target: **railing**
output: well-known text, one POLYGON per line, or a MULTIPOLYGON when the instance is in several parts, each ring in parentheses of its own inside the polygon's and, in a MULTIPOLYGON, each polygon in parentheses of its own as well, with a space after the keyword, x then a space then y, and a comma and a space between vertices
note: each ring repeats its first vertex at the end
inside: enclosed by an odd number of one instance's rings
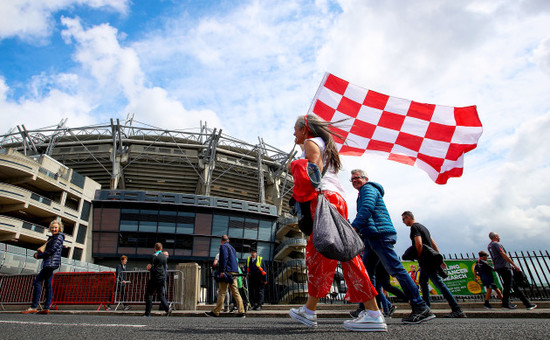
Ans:
MULTIPOLYGON (((124 278, 125 284, 117 284, 114 296, 115 310, 117 310, 121 305, 144 304, 145 300, 144 298, 147 284, 150 278, 150 274, 149 271, 124 271, 124 278)), ((177 304, 181 304, 183 301, 183 274, 181 271, 169 270, 165 287, 165 296, 170 305, 177 304)))
MULTIPOLYGON (((307 274, 307 268, 303 260, 295 260, 288 263, 272 262, 264 262, 268 276, 268 284, 265 291, 265 301, 272 304, 285 303, 303 303, 307 297, 307 280, 302 276, 307 274)), ((522 289, 525 295, 532 301, 550 300, 550 255, 548 251, 521 251, 508 254, 526 275, 530 283, 530 287, 522 289)), ((326 303, 347 303, 344 299, 347 288, 342 273, 340 265, 338 265, 330 293, 320 301, 326 303)), ((210 304, 215 302, 216 296, 216 286, 213 276, 213 268, 208 265, 202 268, 203 276, 201 284, 203 289, 200 302, 210 304)), ((444 255, 446 261, 456 260, 475 261, 479 258, 476 254, 452 254, 444 255)), ((485 292, 479 294, 461 295, 454 295, 458 300, 480 300, 484 298, 485 292)), ((434 296, 433 300, 443 299, 443 296, 434 296)))
MULTIPOLYGON (((42 260, 38 260, 33 257, 37 250, 33 249, 28 249, 4 243, 0 243, 0 274, 31 274, 39 272, 42 260)), ((113 268, 62 257, 62 261, 60 271, 67 272, 94 272, 113 271, 113 268)))
MULTIPOLYGON (((550 255, 548 250, 542 251, 530 251, 508 252, 509 257, 517 264, 527 277, 530 284, 529 288, 522 289, 524 293, 529 299, 536 300, 546 300, 550 299, 550 255)), ((443 255, 445 260, 478 260, 478 255, 474 253, 469 254, 467 253, 455 253, 453 254, 443 255)), ((468 298, 483 298, 480 296, 470 297, 468 298)))

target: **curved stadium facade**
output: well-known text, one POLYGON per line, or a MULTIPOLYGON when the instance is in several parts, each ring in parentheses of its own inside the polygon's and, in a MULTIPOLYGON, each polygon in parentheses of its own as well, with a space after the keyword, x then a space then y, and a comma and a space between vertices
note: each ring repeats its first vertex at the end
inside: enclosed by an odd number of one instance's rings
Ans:
POLYGON ((287 202, 291 195, 292 179, 284 167, 292 156, 267 144, 260 138, 258 144, 251 144, 223 134, 221 130, 207 128, 206 123, 195 131, 169 130, 156 128, 129 119, 123 121, 113 120, 109 123, 75 128, 66 127, 63 121, 57 126, 28 131, 22 124, 0 137, 0 150, 14 150, 26 156, 46 155, 79 174, 93 180, 101 185, 93 200, 92 239, 92 256, 99 261, 118 258, 122 253, 134 258, 148 257, 155 242, 162 242, 170 253, 172 259, 201 261, 210 261, 217 252, 221 235, 228 234, 238 252, 245 258, 250 248, 257 248, 261 255, 271 260, 275 254, 277 219, 288 211, 287 202))

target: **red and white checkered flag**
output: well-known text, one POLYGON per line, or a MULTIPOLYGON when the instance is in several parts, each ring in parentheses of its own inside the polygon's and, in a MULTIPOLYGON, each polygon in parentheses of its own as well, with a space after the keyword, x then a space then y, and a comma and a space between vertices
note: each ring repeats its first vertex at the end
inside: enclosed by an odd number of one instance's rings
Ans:
POLYGON ((339 124, 335 131, 342 136, 344 140, 335 139, 340 154, 360 156, 366 153, 377 153, 391 160, 421 168, 438 184, 446 184, 449 177, 460 177, 463 172, 463 154, 475 148, 483 130, 475 106, 457 108, 446 106, 421 103, 385 95, 354 85, 327 72, 317 92, 309 111, 327 121, 349 120, 339 124))

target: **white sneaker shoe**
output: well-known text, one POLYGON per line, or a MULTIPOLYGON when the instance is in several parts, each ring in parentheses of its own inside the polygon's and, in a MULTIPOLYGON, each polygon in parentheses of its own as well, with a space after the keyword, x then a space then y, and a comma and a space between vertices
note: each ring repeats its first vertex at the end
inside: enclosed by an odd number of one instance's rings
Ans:
POLYGON ((363 310, 356 319, 344 321, 344 329, 352 331, 387 331, 387 326, 384 318, 381 313, 375 318, 371 317, 366 310, 363 310))
POLYGON ((296 309, 297 308, 291 308, 289 312, 289 314, 291 318, 300 322, 309 327, 317 327, 317 318, 316 314, 311 315, 307 313, 306 312, 304 307, 303 306, 296 309))

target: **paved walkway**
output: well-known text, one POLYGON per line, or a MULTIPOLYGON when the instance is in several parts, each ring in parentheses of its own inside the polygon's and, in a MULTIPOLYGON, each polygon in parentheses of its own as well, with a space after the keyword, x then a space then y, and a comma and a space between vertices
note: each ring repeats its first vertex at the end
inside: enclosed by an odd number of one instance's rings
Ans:
MULTIPOLYGON (((519 304, 517 310, 507 310, 500 308, 494 308, 490 310, 484 308, 482 303, 478 302, 466 302, 460 303, 462 308, 469 318, 550 318, 550 301, 534 302, 538 305, 538 309, 530 310, 525 309, 523 305, 519 304)), ((97 306, 80 306, 60 305, 58 310, 52 310, 52 314, 77 314, 100 315, 110 314, 115 315, 140 316, 144 311, 144 305, 135 305, 128 311, 115 310, 107 311, 102 309, 98 311, 96 310, 97 306)), ((353 310, 356 306, 351 304, 318 304, 318 318, 350 318, 349 311, 353 310)), ((297 307, 299 305, 264 305, 263 311, 255 311, 251 310, 247 312, 247 317, 270 318, 287 318, 289 309, 297 307)), ((215 305, 199 305, 196 310, 176 310, 170 316, 177 317, 203 317, 205 311, 209 311, 213 309, 215 305)), ((432 310, 437 317, 443 317, 450 313, 450 307, 445 303, 440 302, 436 303, 432 303, 432 310)), ((410 308, 408 304, 404 303, 396 303, 397 308, 393 316, 394 319, 406 317, 410 312, 410 308)), ((27 306, 4 306, 9 310, 1 311, 0 313, 18 313, 27 306)), ((153 309, 153 314, 164 315, 164 312, 158 311, 155 305, 153 309)), ((233 313, 221 313, 221 317, 232 317, 233 313)), ((495 302, 494 307, 498 306, 495 302)))

